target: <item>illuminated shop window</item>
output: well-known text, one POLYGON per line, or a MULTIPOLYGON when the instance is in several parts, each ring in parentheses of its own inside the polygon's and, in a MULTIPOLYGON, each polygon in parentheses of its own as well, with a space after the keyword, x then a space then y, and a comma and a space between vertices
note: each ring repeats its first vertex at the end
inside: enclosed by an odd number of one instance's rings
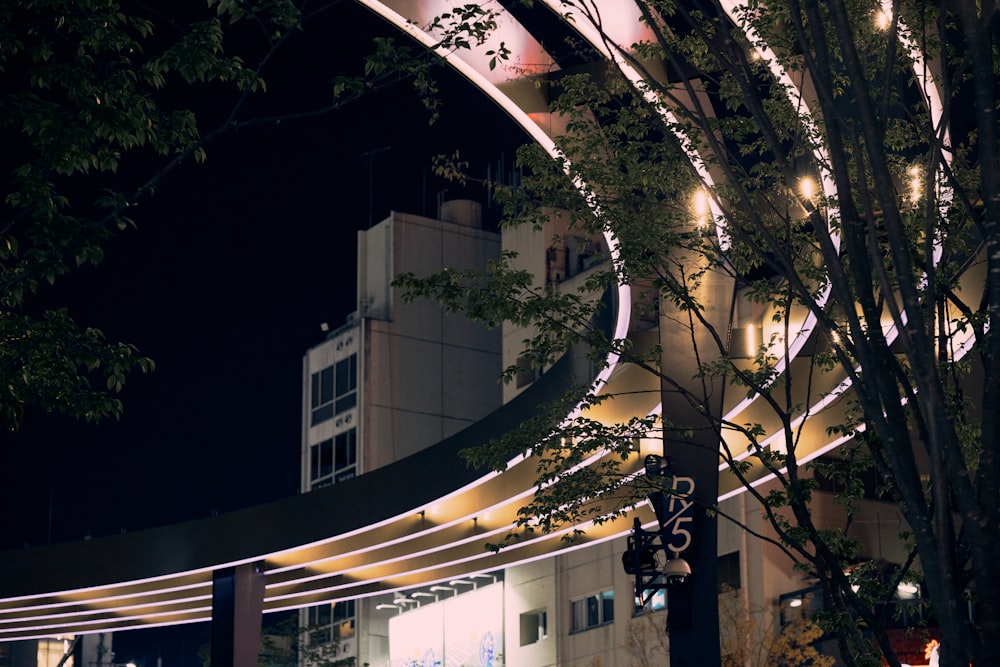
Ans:
POLYGON ((572 623, 571 632, 578 632, 613 622, 614 618, 614 591, 609 589, 571 602, 571 611, 572 623))

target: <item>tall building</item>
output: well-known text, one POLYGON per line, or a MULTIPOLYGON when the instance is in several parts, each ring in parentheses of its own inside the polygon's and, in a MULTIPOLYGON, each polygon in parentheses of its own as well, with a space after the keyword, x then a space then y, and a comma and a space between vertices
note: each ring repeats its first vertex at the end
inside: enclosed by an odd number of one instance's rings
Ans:
MULTIPOLYGON (((319 344, 307 351, 303 360, 302 462, 302 491, 337 483, 412 454, 459 431, 500 406, 501 335, 458 314, 448 313, 431 300, 403 301, 402 291, 392 286, 394 278, 408 272, 422 277, 446 270, 482 269, 500 254, 500 234, 482 229, 482 206, 466 199, 442 203, 438 220, 393 211, 387 219, 358 234, 357 310, 319 344)), ((366 621, 372 609, 361 599, 314 607, 301 614, 314 642, 339 641, 338 656, 362 658, 361 664, 385 653, 384 631, 366 621)), ((400 488, 385 493, 405 493, 400 488)))

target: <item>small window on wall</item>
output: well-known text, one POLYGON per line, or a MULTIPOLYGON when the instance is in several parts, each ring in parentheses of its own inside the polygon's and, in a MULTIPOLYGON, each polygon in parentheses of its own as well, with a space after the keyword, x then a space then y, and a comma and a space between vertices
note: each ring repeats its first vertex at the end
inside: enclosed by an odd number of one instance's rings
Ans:
POLYGON ((515 379, 515 384, 516 388, 521 388, 534 382, 537 378, 537 374, 536 369, 532 367, 531 363, 527 357, 522 356, 517 359, 516 365, 517 369, 515 379))
POLYGON ((547 611, 543 610, 538 610, 526 613, 520 615, 520 646, 526 646, 547 638, 547 611))
POLYGON ((578 632, 613 622, 614 618, 614 590, 607 590, 571 602, 571 609, 572 623, 571 632, 578 632))
POLYGON ((717 561, 718 581, 720 593, 728 591, 740 589, 741 585, 740 552, 736 551, 718 557, 717 561))

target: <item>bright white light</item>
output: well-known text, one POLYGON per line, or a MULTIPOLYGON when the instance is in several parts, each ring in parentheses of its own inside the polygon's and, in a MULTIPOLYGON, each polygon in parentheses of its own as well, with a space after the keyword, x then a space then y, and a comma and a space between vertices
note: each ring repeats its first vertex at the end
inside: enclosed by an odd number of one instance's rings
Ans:
POLYGON ((705 188, 701 187, 696 189, 692 196, 691 201, 692 212, 696 223, 699 227, 706 225, 708 222, 711 209, 708 194, 705 188))
POLYGON ((817 186, 815 180, 810 177, 802 177, 798 183, 800 195, 805 199, 813 202, 817 192, 817 186))
POLYGON ((891 12, 885 9, 883 9, 875 13, 874 22, 875 28, 880 31, 885 31, 889 29, 892 21, 892 16, 891 12))

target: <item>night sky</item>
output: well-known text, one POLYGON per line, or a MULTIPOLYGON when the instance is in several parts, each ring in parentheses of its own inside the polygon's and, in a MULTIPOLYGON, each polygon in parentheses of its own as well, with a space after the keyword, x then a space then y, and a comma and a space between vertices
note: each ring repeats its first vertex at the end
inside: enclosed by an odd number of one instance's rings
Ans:
MULTIPOLYGON (((135 214, 139 226, 108 245, 104 264, 72 274, 43 296, 53 304, 66 303, 79 321, 102 329, 110 339, 131 342, 157 363, 154 374, 131 376, 121 397, 126 405, 122 420, 96 426, 30 413, 2 463, 2 547, 15 548, 134 530, 224 512, 298 493, 299 475, 301 359, 306 349, 322 340, 321 322, 336 327, 355 308, 356 229, 368 226, 370 194, 376 223, 392 209, 432 215, 439 191, 457 187, 437 180, 429 172, 431 155, 460 150, 480 173, 503 157, 508 164, 525 137, 505 115, 460 77, 442 69, 439 76, 445 100, 441 119, 433 126, 406 82, 400 83, 328 118, 245 133, 209 148, 208 162, 173 175, 135 214), (382 149, 370 170, 363 154, 382 149)), ((356 64, 373 34, 394 34, 381 20, 353 3, 344 3, 321 26, 309 28, 271 83, 271 102, 323 94, 325 82, 344 62, 356 64)))

